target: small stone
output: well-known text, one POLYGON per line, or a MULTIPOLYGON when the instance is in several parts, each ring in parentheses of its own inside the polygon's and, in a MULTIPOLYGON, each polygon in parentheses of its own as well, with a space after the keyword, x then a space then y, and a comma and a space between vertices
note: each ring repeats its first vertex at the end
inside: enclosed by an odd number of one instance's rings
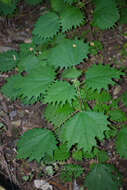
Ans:
POLYGON ((118 95, 121 89, 121 86, 116 86, 113 92, 114 97, 115 96, 118 95))
POLYGON ((48 183, 44 180, 34 180, 34 185, 37 189, 48 190, 53 190, 53 187, 48 183))

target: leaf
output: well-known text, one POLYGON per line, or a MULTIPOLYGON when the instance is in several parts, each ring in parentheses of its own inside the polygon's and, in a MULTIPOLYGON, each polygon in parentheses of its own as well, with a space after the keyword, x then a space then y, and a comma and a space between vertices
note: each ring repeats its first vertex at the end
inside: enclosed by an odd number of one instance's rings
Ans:
POLYGON ((108 113, 110 113, 110 119, 117 122, 123 122, 127 121, 127 114, 124 112, 120 110, 112 110, 108 113))
POLYGON ((43 129, 35 128, 30 130, 29 130, 23 134, 23 135, 20 139, 17 146, 18 148, 18 153, 17 158, 22 158, 24 159, 29 158, 30 161, 34 160, 34 159, 38 161, 39 162, 45 155, 46 154, 52 155, 54 150, 56 150, 57 147, 56 146, 57 142, 54 135, 50 130, 46 129, 43 129))
POLYGON ((127 106, 127 91, 125 91, 122 95, 122 100, 125 106, 127 106))
POLYGON ((78 2, 78 0, 63 0, 69 4, 73 4, 72 3, 78 2))
POLYGON ((74 111, 74 109, 70 106, 71 105, 67 103, 62 106, 60 105, 56 105, 48 104, 48 106, 46 108, 44 115, 48 121, 52 122, 56 127, 61 126, 68 118, 74 111))
POLYGON ((72 180, 77 178, 81 176, 83 173, 83 167, 79 165, 75 164, 66 164, 64 167, 63 172, 62 170, 61 176, 60 176, 63 181, 66 182, 72 181, 72 180))
POLYGON ((51 6, 54 12, 55 11, 61 13, 66 6, 67 6, 64 1, 65 0, 50 0, 51 4, 51 6))
POLYGON ((17 64, 18 60, 18 53, 15 51, 9 51, 1 53, 0 54, 0 72, 6 72, 11 70, 15 68, 17 64))
POLYGON ((22 43, 20 46, 20 50, 19 54, 20 58, 22 58, 30 55, 34 55, 34 54, 36 47, 34 43, 33 42, 31 43, 22 43))
POLYGON ((0 0, 0 13, 1 11, 3 15, 7 15, 11 14, 15 11, 17 4, 19 1, 20 0, 7 0, 9 1, 5 1, 1 2, 0 0))
POLYGON ((102 164, 97 164, 94 168, 88 175, 86 178, 85 182, 85 186, 88 187, 88 190, 112 190, 110 189, 115 190, 119 190, 119 186, 117 177, 112 174, 114 171, 111 166, 102 164))
POLYGON ((81 40, 76 40, 64 39, 60 44, 55 47, 51 49, 50 50, 48 56, 48 61, 50 65, 52 65, 57 68, 57 67, 61 67, 61 68, 65 67, 65 68, 80 64, 83 60, 85 57, 86 59, 89 52, 89 45, 81 40))
POLYGON ((127 159, 127 128, 122 128, 118 134, 116 142, 116 148, 121 157, 122 157, 126 159, 127 159))
POLYGON ((47 93, 44 99, 44 102, 49 103, 53 103, 53 104, 57 103, 58 104, 62 104, 62 105, 66 103, 67 102, 71 104, 72 100, 75 99, 76 95, 76 91, 74 87, 67 82, 65 81, 55 81, 57 82, 53 83, 47 91, 47 93))
POLYGON ((82 161, 83 155, 83 154, 81 150, 80 150, 73 152, 72 157, 72 158, 78 161, 82 161))
POLYGON ((96 2, 95 0, 96 7, 94 11, 94 15, 93 24, 94 25, 98 27, 103 30, 106 29, 108 29, 114 26, 115 23, 119 20, 120 16, 118 10, 116 6, 116 2, 112 0, 106 0, 108 1, 102 0, 97 0, 96 2))
POLYGON ((83 23, 84 20, 84 17, 80 9, 75 7, 67 7, 61 12, 60 17, 60 22, 62 26, 62 31, 64 32, 72 29, 73 26, 75 28, 79 26, 83 23))
POLYGON ((30 5, 36 5, 44 1, 42 0, 26 0, 24 1, 30 5))
POLYGON ((59 18, 56 13, 52 12, 49 12, 45 14, 46 15, 40 16, 40 17, 36 23, 33 32, 34 35, 38 35, 40 38, 44 38, 44 39, 48 38, 52 38, 56 35, 60 28, 59 18))
POLYGON ((75 79, 79 77, 81 75, 82 71, 77 69, 74 67, 72 68, 71 68, 64 70, 64 72, 62 74, 62 78, 71 79, 75 79))
POLYGON ((21 59, 21 60, 18 65, 19 71, 21 72, 25 71, 29 73, 31 71, 39 67, 40 65, 39 64, 39 60, 36 56, 32 55, 29 55, 25 57, 21 59))
POLYGON ((48 88, 48 87, 55 78, 55 73, 53 68, 48 66, 41 66, 32 71, 26 76, 24 77, 22 81, 19 85, 21 89, 23 96, 24 97, 28 97, 26 98, 31 99, 33 97, 35 97, 37 99, 40 95, 45 93, 45 92, 48 88))
POLYGON ((96 138, 101 139, 101 140, 104 139, 104 131, 108 130, 108 128, 107 126, 109 122, 107 120, 107 115, 106 117, 103 113, 91 112, 87 112, 81 111, 83 112, 80 112, 75 115, 67 121, 65 123, 61 128, 60 135, 60 137, 63 142, 67 142, 69 144, 67 144, 69 149, 72 147, 70 146, 77 144, 77 148, 80 150, 82 147, 84 151, 84 152, 89 151, 90 152, 93 146, 96 146, 96 138))
POLYGON ((114 78, 119 79, 121 74, 122 76, 123 74, 124 73, 114 68, 110 67, 110 65, 100 65, 102 64, 96 65, 95 64, 91 67, 90 67, 86 73, 86 84, 89 88, 96 89, 99 91, 103 88, 106 89, 108 89, 108 85, 110 84, 113 85, 116 83, 111 79, 114 78))
POLYGON ((54 159, 58 161, 63 161, 68 159, 70 155, 70 153, 67 149, 67 148, 66 144, 61 144, 63 145, 60 145, 58 149, 55 150, 54 155, 54 159))
POLYGON ((19 85, 22 80, 23 77, 22 76, 18 74, 19 75, 14 75, 12 76, 7 79, 7 83, 1 88, 1 92, 6 96, 10 98, 11 100, 15 100, 20 94, 21 96, 21 92, 20 85, 19 85))

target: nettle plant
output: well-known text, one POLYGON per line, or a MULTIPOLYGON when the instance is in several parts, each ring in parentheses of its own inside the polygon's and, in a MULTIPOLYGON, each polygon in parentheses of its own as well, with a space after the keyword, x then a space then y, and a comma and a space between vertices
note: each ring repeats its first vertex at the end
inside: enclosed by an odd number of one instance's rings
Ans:
MULTIPOLYGON (((104 150, 100 150, 99 144, 106 139, 116 136, 116 149, 121 157, 127 158, 127 129, 125 126, 119 131, 113 123, 119 122, 123 122, 127 120, 126 114, 119 109, 119 99, 113 99, 109 91, 109 87, 117 84, 117 82, 125 73, 109 65, 105 65, 101 63, 92 65, 86 70, 79 69, 79 65, 87 59, 90 52, 90 45, 81 39, 73 39, 67 38, 66 32, 83 24, 84 24, 84 15, 82 11, 78 6, 72 3, 78 2, 75 0, 51 0, 51 10, 42 15, 37 21, 33 30, 33 34, 32 43, 28 44, 20 44, 20 52, 10 51, 0 54, 0 72, 6 72, 16 68, 17 73, 7 79, 7 83, 1 88, 1 92, 12 100, 20 99, 25 104, 33 104, 39 101, 47 105, 44 115, 46 120, 54 125, 51 131, 48 127, 40 128, 36 128, 29 130, 23 134, 17 145, 18 159, 25 159, 29 158, 29 161, 35 160, 47 163, 59 161, 67 161, 70 157, 81 162, 85 158, 97 158, 99 164, 94 165, 85 180, 85 186, 90 190, 96 189, 107 190, 113 189, 116 190, 120 188, 120 178, 118 173, 112 165, 105 163, 108 159, 108 155, 104 150)), ((94 0, 96 7, 94 15, 94 25, 99 26, 103 29, 112 27, 119 18, 119 14, 117 10, 115 1, 106 1, 94 0), (102 13, 102 7, 106 17, 100 16, 102 13), (110 5, 107 9, 108 2, 110 5)), ((82 175, 84 171, 80 165, 70 164, 66 164, 61 176, 66 182, 82 175)), ((126 93, 122 97, 123 101, 126 105, 126 93)))

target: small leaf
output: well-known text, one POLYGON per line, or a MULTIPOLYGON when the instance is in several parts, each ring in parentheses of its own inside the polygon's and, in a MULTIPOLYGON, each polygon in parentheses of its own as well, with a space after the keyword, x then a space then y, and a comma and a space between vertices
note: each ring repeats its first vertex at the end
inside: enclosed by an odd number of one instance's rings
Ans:
POLYGON ((116 148, 121 157, 122 157, 126 159, 127 159, 127 128, 122 128, 118 134, 116 142, 116 148))
POLYGON ((110 119, 117 122, 123 122, 127 121, 127 114, 124 112, 120 110, 112 110, 108 113, 110 113, 110 119))
POLYGON ((39 162, 45 155, 46 154, 52 155, 54 150, 58 147, 56 147, 57 142, 54 135, 50 130, 46 129, 43 129, 36 128, 29 130, 23 134, 23 135, 19 141, 17 146, 18 148, 18 154, 17 158, 25 158, 23 159, 29 158, 30 161, 34 160, 34 159, 38 161, 39 162))
POLYGON ((68 79, 74 79, 78 78, 81 74, 82 72, 74 67, 72 68, 71 68, 64 70, 63 74, 62 72, 62 77, 68 79))
POLYGON ((54 159, 58 161, 63 161, 68 159, 70 155, 70 153, 67 149, 67 148, 66 144, 61 144, 63 145, 60 145, 58 149, 55 150, 54 155, 54 159))
POLYGON ((74 159, 80 161, 82 161, 83 155, 82 151, 80 150, 73 152, 72 157, 74 159))

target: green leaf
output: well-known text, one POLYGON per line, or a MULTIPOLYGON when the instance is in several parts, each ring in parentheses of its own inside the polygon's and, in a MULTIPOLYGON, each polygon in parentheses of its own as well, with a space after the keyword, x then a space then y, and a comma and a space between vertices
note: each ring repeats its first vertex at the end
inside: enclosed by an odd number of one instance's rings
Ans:
POLYGON ((84 170, 82 166, 74 164, 68 164, 67 166, 67 163, 64 167, 60 177, 61 177, 61 178, 64 182, 68 182, 73 180, 74 179, 78 178, 79 177, 83 174, 83 170, 84 170))
POLYGON ((58 104, 62 104, 62 105, 66 103, 67 102, 71 104, 72 100, 75 99, 76 95, 76 91, 74 87, 67 82, 65 81, 56 81, 56 82, 52 84, 48 90, 46 95, 44 99, 44 102, 49 103, 53 103, 53 104, 57 103, 58 104))
POLYGON ((88 190, 119 190, 119 186, 117 177, 112 174, 114 171, 111 166, 102 164, 97 164, 94 168, 88 175, 86 178, 85 182, 85 186, 88 187, 88 190))
POLYGON ((33 97, 38 98, 40 95, 45 93, 45 92, 48 88, 48 87, 55 78, 55 73, 53 68, 48 66, 41 66, 32 71, 26 76, 23 79, 19 85, 21 89, 23 96, 24 97, 28 97, 26 98, 31 99, 33 97))
POLYGON ((44 1, 42 0, 26 0, 24 1, 30 5, 36 5, 44 1))
POLYGON ((124 73, 114 68, 110 67, 110 65, 106 64, 108 65, 100 65, 102 64, 96 65, 95 64, 91 67, 90 67, 86 73, 86 84, 89 88, 96 89, 99 91, 103 88, 106 89, 108 89, 108 85, 110 84, 113 85, 116 83, 111 79, 114 78, 119 79, 121 74, 122 76, 123 74, 124 73))
POLYGON ((81 40, 76 40, 64 39, 60 44, 55 47, 51 49, 50 50, 48 56, 48 60, 49 64, 50 64, 57 68, 57 67, 61 67, 61 68, 65 67, 65 68, 80 64, 83 60, 85 57, 86 59, 89 52, 89 45, 81 40))
POLYGON ((52 12, 49 12, 47 13, 39 18, 35 25, 35 27, 33 31, 33 34, 45 39, 48 38, 52 38, 56 35, 60 28, 59 18, 56 13, 52 12))
POLYGON ((103 30, 106 29, 108 29, 114 26, 117 21, 119 20, 120 16, 114 0, 106 0, 108 1, 102 0, 97 0, 99 1, 95 1, 96 7, 94 11, 94 15, 93 24, 94 25, 98 27, 103 30))
POLYGON ((124 112, 120 110, 112 110, 108 113, 110 113, 110 119, 117 122, 122 122, 127 121, 127 114, 124 112))
POLYGON ((22 76, 18 74, 19 75, 14 75, 10 77, 7 79, 7 83, 1 88, 1 92, 6 96, 10 98, 11 100, 15 100, 20 94, 21 96, 21 91, 19 83, 20 84, 21 82, 23 77, 22 76))
POLYGON ((68 159, 70 155, 70 153, 67 149, 67 145, 65 144, 61 144, 63 145, 60 145, 58 149, 55 150, 54 155, 54 159, 58 161, 63 161, 68 159))
POLYGON ((71 104, 67 104, 67 103, 62 106, 60 105, 56 105, 48 104, 48 106, 46 108, 44 115, 48 121, 52 122, 56 127, 61 126, 68 118, 74 111, 74 109, 69 105, 71 104))
POLYGON ((57 147, 56 146, 57 142, 54 135, 50 130, 46 129, 43 129, 35 128, 30 130, 29 130, 23 134, 23 135, 20 139, 17 146, 18 148, 18 154, 17 158, 22 158, 24 159, 29 158, 30 161, 34 160, 34 159, 38 161, 39 162, 45 155, 46 154, 52 155, 54 150, 56 150, 57 147))
POLYGON ((125 106, 127 106, 127 91, 125 91, 122 96, 122 100, 125 106))
POLYGON ((78 161, 82 161, 83 155, 83 154, 81 150, 80 150, 73 152, 72 157, 72 158, 78 161))
POLYGON ((78 0, 63 0, 69 4, 73 4, 72 3, 78 2, 78 0))
POLYGON ((71 79, 75 79, 79 77, 81 75, 82 71, 77 69, 74 67, 72 68, 71 68, 64 70, 64 72, 62 74, 62 78, 71 79))
POLYGON ((67 6, 64 2, 64 0, 50 0, 52 9, 57 12, 61 13, 66 6, 67 6))
POLYGON ((3 15, 7 15, 11 14, 15 11, 17 4, 19 1, 20 0, 7 0, 5 1, 0 1, 0 13, 1 11, 3 15))
POLYGON ((22 58, 30 55, 34 55, 34 54, 36 47, 34 43, 22 43, 20 46, 20 50, 19 54, 20 58, 22 58))
POLYGON ((18 55, 16 51, 6 51, 8 52, 0 53, 0 72, 6 72, 11 70, 15 68, 17 64, 18 60, 18 55))
POLYGON ((121 157, 122 157, 126 159, 127 159, 127 128, 122 128, 118 134, 116 142, 116 148, 121 157))
POLYGON ((86 112, 82 111, 84 112, 80 112, 75 115, 67 121, 66 120, 65 124, 61 127, 60 136, 63 142, 67 142, 68 144, 68 148, 71 148, 71 146, 77 144, 77 148, 79 149, 83 148, 84 152, 88 151, 90 152, 93 146, 96 146, 96 138, 100 139, 100 140, 104 139, 104 131, 108 130, 108 128, 107 126, 109 122, 107 120, 107 115, 106 117, 103 113, 91 112, 86 112))
POLYGON ((84 19, 84 17, 80 9, 75 7, 67 7, 61 12, 60 17, 60 21, 62 26, 62 30, 63 32, 73 29, 71 28, 75 28, 79 26, 83 23, 84 19))
POLYGON ((25 57, 21 59, 21 60, 18 65, 19 71, 21 72, 25 71, 29 73, 31 71, 35 69, 40 66, 39 64, 39 60, 36 56, 32 55, 29 55, 25 57))

